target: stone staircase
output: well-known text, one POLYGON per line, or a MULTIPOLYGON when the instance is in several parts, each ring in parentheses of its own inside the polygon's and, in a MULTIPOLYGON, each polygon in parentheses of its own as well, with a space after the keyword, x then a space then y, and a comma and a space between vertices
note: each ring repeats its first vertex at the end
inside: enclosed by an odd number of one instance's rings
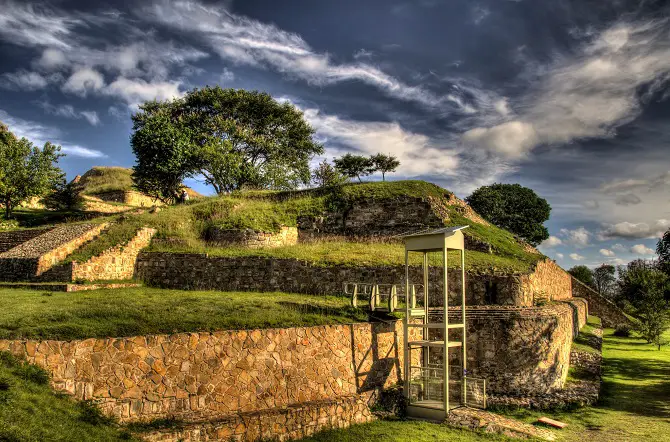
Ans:
MULTIPOLYGON (((86 224, 68 224, 49 229, 5 251, 0 254, 0 281, 31 281, 48 271, 83 244, 97 237, 108 224, 86 224)), ((20 234, 15 239, 17 243, 20 239, 20 234)))

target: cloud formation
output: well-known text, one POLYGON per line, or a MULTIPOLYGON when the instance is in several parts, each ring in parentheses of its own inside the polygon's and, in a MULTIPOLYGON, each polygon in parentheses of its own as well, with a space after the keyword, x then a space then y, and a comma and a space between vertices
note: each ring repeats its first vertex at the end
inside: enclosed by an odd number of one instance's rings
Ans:
POLYGON ((87 110, 81 111, 76 110, 72 105, 53 105, 47 101, 41 101, 37 104, 44 109, 46 113, 71 119, 84 119, 94 126, 98 125, 100 124, 100 120, 96 111, 91 111, 87 110))
POLYGON ((563 241, 559 238, 555 236, 549 236, 549 238, 543 241, 540 245, 542 247, 549 248, 557 246, 563 244, 563 241))
POLYGON ((585 259, 585 257, 577 253, 572 253, 568 256, 574 261, 580 261, 585 259))
POLYGON ((585 247, 590 244, 590 240, 592 233, 583 227, 579 227, 579 228, 572 230, 564 228, 565 229, 561 229, 559 234, 564 238, 567 243, 579 247, 585 247))
POLYGON ((670 73, 670 45, 663 21, 635 23, 618 23, 596 35, 575 54, 561 57, 552 65, 544 68, 543 80, 524 97, 519 100, 520 113, 510 120, 493 126, 473 128, 463 134, 463 141, 490 150, 512 159, 521 157, 541 144, 563 144, 582 139, 608 137, 613 136, 617 127, 631 121, 640 114, 643 103, 668 80, 670 73), (643 85, 646 89, 646 95, 639 92, 643 85))
POLYGON ((652 249, 648 247, 643 244, 638 244, 631 247, 630 252, 637 255, 641 255, 645 256, 654 255, 655 251, 652 249))
POLYGON ((602 248, 604 249, 600 249, 599 252, 602 256, 609 257, 614 257, 616 253, 611 250, 607 249, 602 248))
POLYGON ((634 239, 657 238, 661 237, 664 232, 670 228, 670 220, 660 219, 651 224, 645 223, 639 223, 623 222, 605 225, 603 229, 598 232, 598 239, 605 240, 618 238, 627 239, 634 239))
POLYGON ((7 89, 22 90, 32 91, 42 89, 46 87, 48 83, 47 79, 38 73, 25 70, 20 70, 13 73, 6 73, 0 76, 0 87, 7 89))

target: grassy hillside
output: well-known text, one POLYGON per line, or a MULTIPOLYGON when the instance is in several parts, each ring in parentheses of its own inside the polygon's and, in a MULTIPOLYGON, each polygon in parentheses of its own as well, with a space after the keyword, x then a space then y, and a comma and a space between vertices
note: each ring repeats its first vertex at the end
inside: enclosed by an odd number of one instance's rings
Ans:
POLYGON ((94 167, 82 175, 79 183, 82 187, 82 193, 87 194, 96 194, 110 191, 125 190, 130 190, 133 188, 132 173, 132 169, 119 167, 94 167))
POLYGON ((202 252, 225 256, 241 256, 256 255, 303 259, 325 264, 381 265, 402 263, 402 246, 398 243, 365 243, 342 240, 301 244, 274 249, 254 250, 241 247, 209 247, 203 240, 211 227, 230 229, 250 229, 274 233, 284 226, 297 226, 299 216, 320 215, 326 212, 346 211, 356 200, 367 199, 383 200, 406 196, 422 198, 440 202, 448 215, 445 226, 470 225, 465 234, 490 244, 494 250, 494 255, 475 252, 468 252, 468 267, 483 271, 525 271, 542 256, 526 249, 511 233, 491 225, 474 222, 460 206, 448 203, 452 193, 433 184, 422 181, 397 181, 345 185, 334 189, 318 189, 288 192, 250 191, 192 201, 188 204, 164 208, 159 213, 146 213, 119 217, 119 222, 98 238, 75 253, 71 259, 81 262, 117 244, 127 242, 141 226, 151 226, 158 230, 157 238, 169 238, 174 240, 171 245, 152 245, 150 251, 202 252))

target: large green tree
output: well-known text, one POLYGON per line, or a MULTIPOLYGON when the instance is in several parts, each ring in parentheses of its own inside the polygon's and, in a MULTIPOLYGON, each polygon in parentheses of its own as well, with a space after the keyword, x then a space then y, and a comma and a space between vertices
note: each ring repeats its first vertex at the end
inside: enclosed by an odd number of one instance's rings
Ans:
POLYGON ((591 287, 595 287, 594 280, 594 274, 591 269, 584 265, 577 265, 568 270, 568 271, 572 276, 581 282, 591 287))
POLYGON ((594 269, 592 273, 593 284, 595 289, 604 296, 610 298, 614 297, 616 289, 616 270, 615 266, 608 264, 603 264, 594 269))
POLYGON ((490 222, 500 227, 504 228, 517 235, 532 245, 537 245, 550 236, 543 223, 549 219, 551 208, 547 201, 536 194, 533 190, 517 184, 492 184, 494 185, 480 187, 466 198, 466 202, 477 212, 490 222))
POLYGON ((154 188, 153 194, 165 199, 178 190, 182 180, 188 176, 200 175, 220 194, 246 187, 280 189, 293 189, 310 181, 309 161, 315 155, 323 152, 322 146, 313 140, 314 130, 305 120, 301 111, 288 102, 277 102, 268 93, 231 89, 223 89, 217 86, 194 89, 181 98, 165 102, 150 102, 141 106, 139 112, 133 116, 134 128, 131 143, 137 158, 134 176, 138 188, 144 190, 154 188))
POLYGON ((0 122, 0 201, 4 206, 6 218, 10 218, 15 207, 21 203, 33 197, 40 197, 44 196, 57 186, 64 182, 64 174, 57 164, 59 158, 63 156, 60 152, 61 147, 47 142, 41 149, 35 146, 25 138, 18 138, 4 125, 0 122))
POLYGON ((385 174, 390 172, 394 172, 400 164, 400 162, 395 156, 379 153, 369 157, 372 163, 375 171, 380 171, 382 174, 383 181, 385 181, 385 174))
POLYGON ((357 155, 348 153, 340 157, 333 160, 336 169, 345 176, 352 178, 357 178, 360 183, 362 177, 372 174, 375 170, 375 166, 371 158, 360 155, 357 155))
POLYGON ((670 277, 670 228, 664 234, 657 244, 656 252, 659 258, 659 264, 662 270, 670 277))

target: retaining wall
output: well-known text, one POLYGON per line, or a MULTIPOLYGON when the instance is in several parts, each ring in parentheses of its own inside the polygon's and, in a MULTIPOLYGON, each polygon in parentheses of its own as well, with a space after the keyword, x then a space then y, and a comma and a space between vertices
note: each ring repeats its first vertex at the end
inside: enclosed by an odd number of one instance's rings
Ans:
MULTIPOLYGON (((293 259, 279 259, 259 257, 216 257, 203 254, 140 253, 137 264, 137 277, 152 286, 179 289, 200 289, 264 291, 281 291, 314 294, 342 294, 344 282, 360 282, 386 284, 392 283, 401 284, 406 276, 404 266, 370 266, 320 265, 293 259)), ((541 291, 550 295, 551 299, 565 299, 571 296, 571 286, 567 285, 563 270, 552 263, 548 265, 541 263, 537 266, 543 270, 540 276, 528 275, 496 275, 469 273, 466 277, 467 305, 512 305, 529 307, 534 305, 534 293, 541 291)), ((442 298, 442 269, 431 267, 429 294, 433 299, 431 305, 439 305, 442 298)), ((461 275, 459 270, 455 269, 448 274, 450 293, 455 301, 460 299, 461 275)), ((422 269, 413 266, 410 270, 410 279, 417 282, 422 281, 422 269)))
MULTIPOLYGON (((392 386, 403 379, 402 321, 391 322, 206 333, 194 333, 69 341, 0 341, 0 350, 6 349, 46 368, 52 373, 54 386, 81 399, 95 399, 105 412, 126 422, 172 417, 188 420, 223 418, 232 414, 258 412, 316 401, 325 401, 362 394, 372 394, 377 388, 392 386)), ((573 331, 573 309, 564 302, 536 308, 511 308, 473 307, 468 309, 468 364, 471 375, 486 378, 489 391, 497 393, 541 393, 561 388, 567 375, 573 331)), ((452 320, 458 320, 458 313, 454 311, 452 320)), ((410 331, 418 337, 418 328, 410 331)))
POLYGON ((298 228, 283 226, 278 233, 266 232, 261 232, 250 229, 222 229, 214 227, 208 230, 206 240, 210 243, 216 245, 239 244, 251 248, 276 247, 298 244, 298 228))
POLYGON ((611 301, 605 298, 595 290, 589 287, 572 277, 572 290, 573 296, 583 298, 588 301, 590 314, 598 317, 601 319, 603 327, 613 328, 620 324, 630 324, 631 320, 624 314, 624 312, 611 301))
POLYGON ((139 192, 128 190, 123 191, 112 191, 100 193, 93 195, 103 201, 111 202, 115 202, 137 207, 147 207, 164 205, 163 203, 149 196, 139 192))

